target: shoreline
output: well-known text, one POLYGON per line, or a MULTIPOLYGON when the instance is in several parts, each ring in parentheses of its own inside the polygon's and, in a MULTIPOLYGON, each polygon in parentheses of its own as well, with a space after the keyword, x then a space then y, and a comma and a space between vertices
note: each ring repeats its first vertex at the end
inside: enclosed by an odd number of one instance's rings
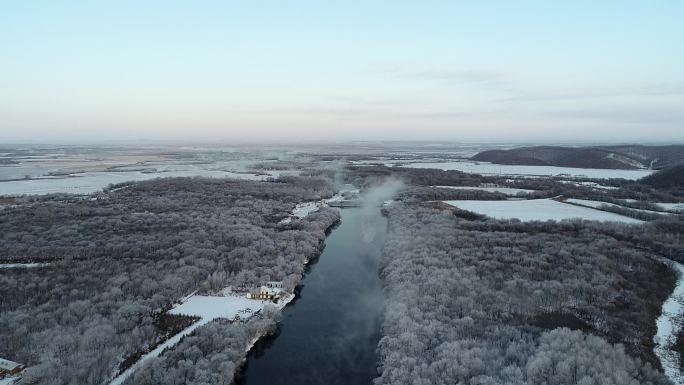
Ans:
POLYGON ((660 361, 664 375, 676 385, 684 385, 684 375, 680 368, 680 353, 672 349, 683 326, 679 318, 680 314, 684 311, 684 265, 668 259, 661 262, 668 264, 677 272, 678 278, 674 290, 663 304, 661 308, 661 314, 656 320, 656 324, 657 330, 653 340, 655 344, 654 348, 654 352, 660 361))
MULTIPOLYGON (((316 254, 311 256, 307 256, 304 263, 305 273, 300 279, 295 288, 294 292, 289 294, 276 304, 275 304, 281 312, 291 303, 292 303, 297 296, 296 289, 304 278, 304 275, 308 273, 307 269, 310 265, 310 263, 320 257, 324 248, 325 241, 335 227, 336 228, 341 222, 340 218, 325 229, 326 238, 320 242, 318 250, 316 254)), ((264 332, 253 337, 248 343, 245 349, 245 355, 236 367, 231 384, 231 385, 235 385, 237 376, 242 373, 247 362, 249 353, 262 339, 267 338, 273 335, 273 332, 264 332)), ((281 321, 276 322, 276 327, 281 321)))

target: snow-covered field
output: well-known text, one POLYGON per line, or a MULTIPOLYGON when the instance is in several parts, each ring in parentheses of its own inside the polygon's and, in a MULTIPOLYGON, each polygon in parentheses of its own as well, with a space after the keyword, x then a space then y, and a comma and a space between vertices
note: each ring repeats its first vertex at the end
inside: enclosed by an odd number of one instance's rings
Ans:
POLYGON ((582 199, 569 198, 564 200, 566 202, 592 208, 599 208, 602 206, 608 206, 613 207, 622 208, 650 214, 669 215, 666 213, 656 211, 641 209, 636 209, 628 207, 621 206, 616 204, 606 202, 582 199))
POLYGON ((307 202, 296 205, 295 209, 293 209, 292 214, 297 218, 301 219, 307 216, 311 213, 319 210, 322 206, 322 202, 318 201, 311 202, 307 202))
POLYGON ((10 263, 6 264, 0 264, 0 269, 17 268, 27 268, 44 267, 49 265, 49 263, 10 263))
POLYGON ((656 203, 658 206, 666 210, 676 212, 684 212, 684 203, 656 203))
POLYGON ((249 299, 241 295, 219 296, 207 296, 193 295, 182 303, 175 306, 168 312, 171 314, 197 316, 211 320, 218 318, 223 318, 232 320, 239 315, 241 319, 249 318, 254 314, 263 309, 265 304, 271 302, 249 299))
MULTIPOLYGON (((310 214, 319 210, 323 207, 326 207, 329 203, 338 202, 344 200, 344 194, 358 194, 360 191, 353 186, 354 185, 346 184, 339 189, 338 193, 331 197, 331 198, 297 204, 290 214, 298 219, 302 219, 310 214)), ((282 220, 280 223, 289 223, 293 220, 291 216, 282 220)))
POLYGON ((588 200, 584 199, 569 198, 564 200, 566 201, 565 202, 571 203, 583 206, 594 208, 599 208, 604 205, 609 206, 619 206, 610 203, 599 201, 588 200))
MULTIPOLYGON (((662 209, 668 211, 676 213, 680 212, 684 212, 684 203, 670 203, 658 202, 654 202, 654 204, 658 206, 662 209)), ((631 203, 637 202, 639 200, 633 199, 623 199, 623 201, 631 203)))
POLYGON ((192 177, 196 176, 218 178, 229 178, 260 181, 286 173, 281 171, 270 172, 266 175, 260 175, 256 173, 247 173, 216 170, 208 170, 198 169, 146 173, 138 171, 108 172, 90 172, 75 174, 69 177, 59 178, 46 178, 19 180, 0 182, 0 195, 16 196, 21 195, 33 195, 55 193, 89 194, 101 190, 111 184, 133 181, 140 181, 165 177, 192 177))
POLYGON ((343 198, 338 194, 331 198, 318 201, 313 201, 297 204, 291 213, 291 216, 284 219, 279 223, 287 224, 291 222, 294 217, 298 219, 302 219, 309 215, 309 214, 317 211, 321 208, 327 205, 327 203, 337 201, 343 198))
POLYGON ((659 358, 666 376, 676 385, 680 385, 684 384, 684 375, 680 369, 679 364, 679 353, 671 349, 672 345, 676 341, 677 335, 682 326, 676 319, 684 310, 684 265, 668 260, 667 263, 673 263, 676 270, 679 276, 676 287, 671 295, 663 305, 661 315, 656 321, 657 327, 657 331, 654 340, 655 345, 654 352, 659 358))
POLYGON ((611 190, 618 189, 618 187, 602 185, 594 182, 580 181, 560 181, 561 183, 572 184, 576 186, 580 186, 589 187, 594 189, 605 190, 611 190))
POLYGON ((10 376, 12 377, 8 377, 0 379, 0 385, 11 385, 18 381, 21 377, 17 376, 10 376))
POLYGON ((520 193, 527 194, 534 192, 536 190, 523 189, 503 187, 484 187, 462 186, 430 186, 432 187, 452 189, 467 190, 480 190, 490 192, 497 192, 512 196, 516 195, 520 193))
POLYGON ((635 180, 651 174, 653 170, 622 170, 600 169, 569 168, 565 167, 543 166, 502 165, 484 162, 460 161, 452 162, 436 162, 410 163, 402 167, 421 168, 431 168, 445 170, 456 170, 471 173, 490 175, 538 176, 555 176, 582 177, 602 179, 615 178, 619 178, 635 180))
POLYGON ((532 200, 481 201, 475 200, 462 200, 446 201, 444 202, 462 209, 482 214, 497 219, 512 219, 516 218, 522 221, 537 221, 573 219, 578 218, 588 220, 619 222, 631 224, 642 223, 642 221, 616 214, 597 210, 590 208, 577 206, 560 202, 550 199, 536 199, 532 200))

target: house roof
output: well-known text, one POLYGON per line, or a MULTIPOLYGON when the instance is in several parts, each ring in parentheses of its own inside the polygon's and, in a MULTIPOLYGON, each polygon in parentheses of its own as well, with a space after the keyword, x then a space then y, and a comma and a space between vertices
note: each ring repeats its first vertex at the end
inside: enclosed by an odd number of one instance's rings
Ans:
POLYGON ((272 288, 265 286, 261 286, 261 290, 259 291, 268 293, 272 295, 276 295, 280 294, 281 290, 276 288, 272 288))
POLYGON ((18 363, 8 360, 0 358, 0 369, 7 370, 12 370, 18 367, 21 367, 22 365, 18 363))

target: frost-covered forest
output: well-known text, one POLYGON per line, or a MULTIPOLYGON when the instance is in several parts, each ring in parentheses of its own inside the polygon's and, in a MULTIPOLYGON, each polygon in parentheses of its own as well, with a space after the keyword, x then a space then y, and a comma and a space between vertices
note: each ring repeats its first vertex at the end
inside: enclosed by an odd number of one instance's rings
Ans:
MULTIPOLYGON (((669 382, 657 369, 659 364, 653 353, 652 339, 660 306, 675 286, 675 273, 646 252, 597 230, 601 225, 577 222, 523 224, 519 222, 460 218, 452 211, 398 203, 389 210, 389 233, 385 246, 381 271, 387 297, 383 335, 379 348, 381 371, 377 384, 664 384, 669 382)), ((621 226, 613 224, 613 230, 619 233, 621 226)))
POLYGON ((378 166, 351 166, 349 179, 364 187, 388 177, 403 179, 409 185, 395 197, 399 201, 386 210, 390 224, 381 267, 386 297, 385 319, 378 351, 380 374, 377 384, 667 384, 652 342, 662 305, 675 286, 676 272, 660 262, 662 257, 684 261, 683 218, 652 202, 681 202, 681 188, 655 188, 641 181, 483 176, 454 171, 378 166), (635 226, 575 220, 560 222, 521 222, 517 220, 496 220, 442 203, 447 200, 504 200, 512 198, 494 191, 453 189, 435 186, 497 186, 535 191, 512 199, 584 199, 604 203, 597 208, 648 222, 635 226))
POLYGON ((245 353, 245 347, 257 337, 266 332, 275 332, 276 323, 280 318, 280 310, 265 311, 263 318, 255 318, 244 324, 235 324, 222 320, 218 320, 198 329, 195 333, 185 338, 175 347, 136 371, 124 384, 129 385, 138 384, 142 385, 157 384, 161 385, 184 384, 205 384, 228 385, 233 383, 234 374, 244 359, 245 353))
MULTIPOLYGON (((305 170, 306 176, 284 176, 266 181, 195 178, 171 178, 120 184, 87 196, 62 194, 6 198, 0 218, 0 262, 8 264, 32 263, 32 267, 1 269, 0 281, 0 355, 28 365, 19 384, 106 384, 145 354, 199 319, 195 317, 168 314, 167 310, 189 293, 214 294, 228 287, 244 292, 268 281, 282 281, 289 292, 301 281, 307 260, 319 254, 327 232, 340 218, 338 211, 324 207, 299 220, 289 215, 298 204, 333 197, 334 183, 350 183, 364 190, 363 209, 379 214, 382 199, 367 203, 373 188, 389 180, 400 190, 382 211, 388 218, 389 228, 379 272, 385 291, 384 318, 378 352, 379 372, 375 384, 526 384, 668 384, 653 349, 657 318, 676 281, 676 273, 660 261, 664 257, 684 263, 683 216, 656 202, 681 202, 683 194, 678 187, 655 187, 639 181, 485 176, 463 172, 374 165, 348 165, 344 170, 334 164, 305 170), (503 201, 522 199, 542 199, 590 205, 591 210, 609 211, 645 221, 633 226, 576 220, 553 222, 498 220, 443 203, 450 200, 503 201), (526 190, 518 195, 506 195, 499 188, 526 190), (487 187, 489 191, 459 187, 487 187)), ((208 321, 160 356, 152 358, 123 381, 123 385, 230 384, 245 358, 245 349, 261 335, 275 331, 281 312, 270 307, 243 324, 220 319, 208 321)), ((675 349, 682 351, 683 332, 675 349)))
MULTIPOLYGON (((49 263, 42 267, 3 269, 0 279, 0 357, 10 357, 31 367, 21 382, 40 384, 102 384, 115 375, 127 360, 154 346, 189 320, 161 322, 162 314, 176 301, 195 290, 213 291, 228 287, 253 287, 269 280, 282 280, 290 291, 302 277, 307 259, 318 255, 327 230, 340 218, 336 210, 324 209, 286 225, 278 224, 297 203, 331 197, 334 188, 326 179, 287 177, 270 182, 255 182, 220 179, 184 178, 162 179, 114 186, 104 192, 85 197, 58 195, 22 199, 20 205, 3 209, 0 219, 0 241, 3 259, 13 262, 39 261, 49 263)), ((273 315, 243 324, 223 325, 215 321, 204 327, 129 382, 144 384, 171 384, 168 379, 182 372, 182 384, 226 383, 244 355, 244 349, 259 331, 273 328, 273 315)))

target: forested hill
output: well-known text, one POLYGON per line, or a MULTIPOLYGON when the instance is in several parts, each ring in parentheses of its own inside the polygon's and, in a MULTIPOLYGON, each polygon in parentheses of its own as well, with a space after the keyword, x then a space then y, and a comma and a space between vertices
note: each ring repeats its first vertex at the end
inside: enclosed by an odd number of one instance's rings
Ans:
POLYGON ((491 150, 480 152, 470 159, 477 161, 484 161, 498 164, 517 165, 540 165, 585 168, 628 169, 639 169, 643 168, 662 169, 684 161, 684 145, 656 146, 628 145, 621 145, 617 146, 575 147, 544 146, 524 147, 507 150, 491 150))
POLYGON ((649 185, 656 188, 684 188, 684 164, 680 164, 675 166, 669 167, 660 171, 643 178, 639 182, 649 185))

